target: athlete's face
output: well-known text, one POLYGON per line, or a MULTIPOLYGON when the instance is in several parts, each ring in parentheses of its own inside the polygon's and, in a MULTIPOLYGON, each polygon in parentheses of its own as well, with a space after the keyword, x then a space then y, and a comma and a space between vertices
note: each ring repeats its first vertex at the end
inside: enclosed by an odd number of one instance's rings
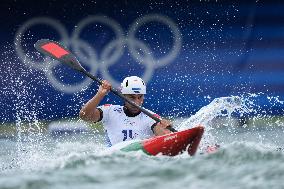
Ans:
MULTIPOLYGON (((137 105, 142 106, 144 99, 144 95, 142 94, 125 94, 126 97, 137 104, 137 105)), ((138 113, 140 110, 137 108, 131 105, 127 102, 125 102, 125 105, 130 112, 134 113, 138 113)))

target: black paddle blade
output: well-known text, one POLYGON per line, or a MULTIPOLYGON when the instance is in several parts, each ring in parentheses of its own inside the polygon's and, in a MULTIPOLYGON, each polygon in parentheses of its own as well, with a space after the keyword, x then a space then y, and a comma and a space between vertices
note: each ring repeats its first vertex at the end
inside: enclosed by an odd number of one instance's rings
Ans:
POLYGON ((37 50, 45 55, 46 55, 61 62, 66 64, 76 70, 81 71, 85 70, 78 61, 73 54, 62 45, 57 42, 47 39, 42 39, 38 41, 34 45, 37 50))

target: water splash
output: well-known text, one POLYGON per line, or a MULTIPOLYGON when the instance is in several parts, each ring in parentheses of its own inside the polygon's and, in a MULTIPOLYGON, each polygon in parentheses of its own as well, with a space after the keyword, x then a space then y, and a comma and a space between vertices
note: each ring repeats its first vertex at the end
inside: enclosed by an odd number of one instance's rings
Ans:
MULTIPOLYGON (((265 137, 263 133, 259 132, 259 127, 270 127, 271 130, 275 127, 283 126, 283 122, 275 116, 275 112, 273 112, 273 107, 282 106, 284 102, 279 99, 279 97, 273 97, 263 94, 265 93, 251 94, 249 93, 238 96, 222 97, 214 99, 211 103, 206 106, 202 108, 194 115, 184 121, 179 125, 178 130, 184 130, 193 127, 197 125, 201 125, 205 127, 205 133, 203 139, 201 143, 201 150, 208 146, 218 143, 219 136, 213 135, 218 133, 219 128, 226 127, 228 130, 230 135, 234 135, 241 130, 244 131, 244 129, 253 129, 257 132, 254 134, 259 141, 264 141, 265 137), (260 103, 264 103, 269 105, 264 106, 260 103)), ((277 136, 271 136, 274 139, 279 137, 277 136)))
MULTIPOLYGON (((208 126, 213 119, 218 117, 221 116, 231 116, 234 111, 241 110, 242 106, 242 102, 240 97, 236 96, 231 96, 233 97, 223 97, 214 99, 209 105, 205 106, 199 110, 196 114, 192 116, 181 124, 179 127, 179 130, 183 130, 200 124, 201 125, 208 126)), ((211 127, 207 127, 207 129, 212 129, 211 127)))

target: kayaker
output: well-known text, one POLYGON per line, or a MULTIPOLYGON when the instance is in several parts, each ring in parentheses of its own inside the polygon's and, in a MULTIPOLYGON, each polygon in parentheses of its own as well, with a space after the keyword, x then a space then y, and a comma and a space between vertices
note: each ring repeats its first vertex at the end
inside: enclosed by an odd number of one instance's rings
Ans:
MULTIPOLYGON (((166 128, 170 127, 171 123, 169 120, 163 119, 158 123, 135 107, 126 102, 125 101, 123 106, 119 105, 115 105, 107 104, 99 106, 102 99, 107 95, 111 88, 111 84, 106 80, 104 80, 98 90, 95 96, 88 101, 82 108, 80 111, 80 118, 86 121, 98 122, 101 121, 105 129, 108 147, 117 143, 134 139, 143 139, 151 137, 156 135, 157 136, 167 134, 172 132, 166 128)), ((125 78, 121 84, 121 93, 134 102, 138 105, 142 106, 146 92, 146 87, 144 81, 139 77, 135 76, 131 76, 125 78)), ((152 113, 158 117, 158 115, 150 111, 152 113)))

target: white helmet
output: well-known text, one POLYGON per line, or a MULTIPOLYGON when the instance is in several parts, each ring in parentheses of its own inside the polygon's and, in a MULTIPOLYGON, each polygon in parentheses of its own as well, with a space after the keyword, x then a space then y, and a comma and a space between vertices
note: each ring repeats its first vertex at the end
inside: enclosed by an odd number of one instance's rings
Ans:
POLYGON ((129 76, 131 77, 126 77, 121 84, 121 93, 124 94, 146 94, 146 88, 145 83, 140 77, 134 76, 129 76))

